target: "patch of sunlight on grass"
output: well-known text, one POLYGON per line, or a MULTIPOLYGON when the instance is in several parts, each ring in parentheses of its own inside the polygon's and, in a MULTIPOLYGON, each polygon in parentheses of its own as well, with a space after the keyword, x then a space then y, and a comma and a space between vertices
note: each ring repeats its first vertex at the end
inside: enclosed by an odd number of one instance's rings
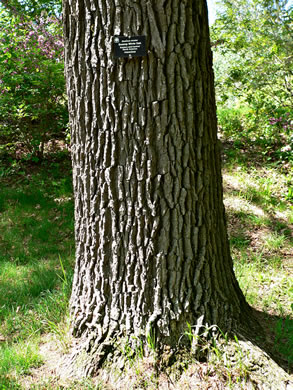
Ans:
POLYGON ((289 272, 282 268, 281 258, 275 258, 270 261, 264 258, 261 253, 257 255, 248 257, 247 254, 242 253, 241 257, 234 263, 235 273, 241 288, 250 304, 263 311, 277 313, 280 315, 291 315, 291 304, 293 301, 293 277, 289 272))
POLYGON ((267 249, 275 250, 280 249, 285 245, 286 240, 286 236, 275 232, 271 232, 263 237, 264 245, 267 249))
POLYGON ((234 210, 238 212, 242 212, 248 214, 253 214, 259 217, 263 217, 267 216, 263 209, 257 206, 256 206, 247 200, 237 196, 226 196, 224 200, 225 207, 228 209, 234 210))
POLYGON ((39 366, 43 363, 38 351, 37 343, 31 341, 29 342, 23 342, 16 345, 5 345, 1 347, 0 352, 0 377, 10 372, 13 375, 18 375, 23 374, 28 372, 30 368, 39 366))
POLYGON ((279 220, 288 221, 289 225, 291 223, 292 225, 293 221, 293 210, 288 209, 284 209, 282 210, 276 210, 275 215, 275 217, 279 219, 279 220))
POLYGON ((257 183, 253 179, 245 170, 240 168, 239 170, 235 170, 234 169, 232 173, 224 173, 224 177, 223 178, 224 185, 227 185, 233 189, 238 191, 245 190, 246 190, 247 186, 249 186, 257 188, 257 183))
POLYGON ((68 303, 71 291, 72 277, 72 270, 69 274, 67 271, 67 282, 61 281, 61 270, 59 273, 59 282, 54 286, 54 290, 51 291, 47 289, 40 291, 38 295, 34 295, 31 293, 12 303, 7 302, 0 306, 0 315, 1 319, 0 324, 0 334, 5 335, 10 341, 21 340, 46 331, 50 331, 49 323, 59 323, 68 311, 68 303))
POLYGON ((284 207, 283 201, 286 200, 286 195, 288 191, 288 187, 290 184, 290 177, 282 172, 277 168, 259 167, 251 167, 248 171, 246 166, 238 166, 236 170, 235 167, 229 169, 225 168, 223 177, 224 185, 227 191, 238 191, 240 196, 266 207, 273 206, 279 209, 285 208, 284 207))
POLYGON ((2 271, 0 277, 0 307, 5 304, 9 306, 17 302, 20 305, 29 301, 33 297, 40 295, 41 291, 51 290, 57 284, 58 278, 56 270, 56 266, 54 263, 42 262, 40 260, 40 263, 30 264, 26 266, 19 266, 7 263, 1 266, 2 271))
POLYGON ((70 159, 69 161, 53 169, 54 164, 40 165, 30 172, 29 180, 23 179, 15 182, 15 177, 8 178, 0 187, 0 345, 0 389, 15 389, 22 388, 19 384, 18 377, 41 364, 37 349, 41 333, 50 332, 50 324, 59 324, 68 313, 68 306, 73 272, 74 254, 73 212, 74 208, 72 196, 71 172, 70 159))

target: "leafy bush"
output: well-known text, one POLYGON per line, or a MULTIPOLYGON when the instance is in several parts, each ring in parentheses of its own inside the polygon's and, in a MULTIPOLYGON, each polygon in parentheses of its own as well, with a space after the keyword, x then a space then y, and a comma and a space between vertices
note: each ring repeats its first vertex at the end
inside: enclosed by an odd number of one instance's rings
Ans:
POLYGON ((268 112, 262 112, 257 115, 248 105, 243 105, 238 107, 231 107, 219 106, 217 113, 219 128, 222 135, 226 140, 234 141, 235 145, 239 144, 254 145, 261 147, 262 152, 267 158, 276 160, 280 162, 289 163, 293 163, 293 115, 283 108, 268 112))
POLYGON ((277 2, 269 0, 219 0, 217 18, 211 29, 211 33, 215 64, 214 64, 218 111, 218 118, 220 129, 225 137, 236 142, 248 143, 256 145, 261 148, 261 152, 270 159, 285 163, 293 162, 293 150, 292 83, 292 38, 291 29, 293 8, 289 7, 288 0, 277 2))
POLYGON ((240 141, 247 138, 249 132, 252 131, 255 126, 253 119, 252 114, 248 106, 231 107, 219 106, 217 113, 219 126, 224 136, 228 139, 240 141))
POLYGON ((216 21, 211 29, 211 34, 215 55, 220 66, 215 67, 217 91, 221 99, 231 96, 238 97, 246 101, 249 105, 254 107, 257 111, 266 108, 266 110, 292 106, 292 53, 293 47, 291 29, 293 8, 288 6, 288 0, 278 2, 278 6, 274 0, 226 0, 220 0, 216 21))
POLYGON ((45 142, 54 137, 63 137, 68 119, 66 103, 63 58, 63 44, 60 23, 57 18, 44 16, 37 18, 33 21, 26 17, 8 15, 7 11, 1 11, 0 16, 0 105, 1 109, 0 118, 1 143, 12 146, 20 142, 33 155, 42 157, 45 142))

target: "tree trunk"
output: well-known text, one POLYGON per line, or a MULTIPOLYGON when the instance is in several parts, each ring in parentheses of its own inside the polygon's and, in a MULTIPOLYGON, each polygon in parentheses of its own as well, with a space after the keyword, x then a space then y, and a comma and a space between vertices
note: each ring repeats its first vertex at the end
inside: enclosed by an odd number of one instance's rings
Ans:
POLYGON ((225 331, 249 320, 249 310, 235 278, 228 242, 223 204, 220 155, 216 133, 217 129, 211 52, 210 47, 206 0, 151 0, 147 1, 115 0, 64 0, 64 15, 66 71, 72 136, 72 152, 75 207, 76 264, 71 303, 74 335, 79 338, 84 350, 95 358, 85 366, 87 373, 95 369, 112 337, 122 333, 139 337, 153 330, 159 344, 177 345, 188 325, 215 324, 225 331), (117 36, 146 36, 147 56, 132 58, 113 58, 113 38, 117 36))

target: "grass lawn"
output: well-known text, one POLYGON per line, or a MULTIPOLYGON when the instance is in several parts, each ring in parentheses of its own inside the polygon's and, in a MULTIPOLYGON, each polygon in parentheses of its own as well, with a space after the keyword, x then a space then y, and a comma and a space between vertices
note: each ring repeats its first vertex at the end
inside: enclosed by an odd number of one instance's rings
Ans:
POLYGON ((71 176, 71 164, 68 156, 63 155, 51 160, 45 161, 40 166, 25 162, 14 174, 9 170, 4 171, 5 161, 0 176, 1 183, 0 188, 0 389, 20 388, 17 378, 29 372, 32 367, 36 367, 42 365, 42 358, 38 352, 40 340, 42 335, 51 331, 54 324, 59 324, 63 319, 67 311, 74 257, 73 218, 73 206, 71 176))
MULTIPOLYGON (((27 162, 11 164, 3 160, 0 170, 0 390, 25 388, 32 389, 110 389, 109 377, 61 385, 50 371, 42 371, 47 359, 44 345, 54 345, 58 350, 59 358, 71 344, 68 335, 68 302, 70 294, 74 260, 73 205, 70 158, 65 154, 56 154, 37 165, 27 162), (44 373, 44 378, 37 378, 40 372, 44 373)), ((293 250, 292 234, 293 220, 292 191, 293 175, 290 171, 239 149, 227 144, 224 149, 224 180, 225 202, 230 240, 236 275, 248 301, 262 315, 272 332, 270 347, 287 369, 292 371, 293 359, 293 250)), ((130 358, 124 369, 132 371, 124 388, 130 389, 163 388, 162 375, 176 388, 205 388, 203 384, 215 383, 224 388, 245 388, 245 378, 250 372, 243 362, 243 352, 240 348, 236 366, 231 363, 221 346, 225 344, 225 335, 222 340, 210 345, 211 360, 201 364, 195 361, 181 364, 182 376, 172 377, 166 372, 159 376, 156 370, 146 369, 154 363, 136 363, 130 358), (201 384, 196 387, 195 372, 203 378, 201 384)), ((120 388, 124 386, 121 381, 120 388)))

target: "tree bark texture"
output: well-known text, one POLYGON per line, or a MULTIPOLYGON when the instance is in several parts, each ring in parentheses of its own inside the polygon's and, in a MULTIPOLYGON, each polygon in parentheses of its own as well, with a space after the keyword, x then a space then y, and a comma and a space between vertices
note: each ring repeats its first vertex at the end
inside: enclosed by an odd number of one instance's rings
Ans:
POLYGON ((114 335, 122 331, 138 336, 154 329, 159 342, 175 345, 188 325, 215 324, 226 330, 235 325, 248 309, 235 277, 228 243, 223 204, 220 156, 216 132, 216 114, 206 0, 64 0, 65 59, 71 128, 75 210, 76 264, 71 301, 74 334, 86 344, 85 349, 94 353, 114 335), (146 35, 147 56, 129 59, 113 57, 113 39, 115 35, 124 36, 146 35))

